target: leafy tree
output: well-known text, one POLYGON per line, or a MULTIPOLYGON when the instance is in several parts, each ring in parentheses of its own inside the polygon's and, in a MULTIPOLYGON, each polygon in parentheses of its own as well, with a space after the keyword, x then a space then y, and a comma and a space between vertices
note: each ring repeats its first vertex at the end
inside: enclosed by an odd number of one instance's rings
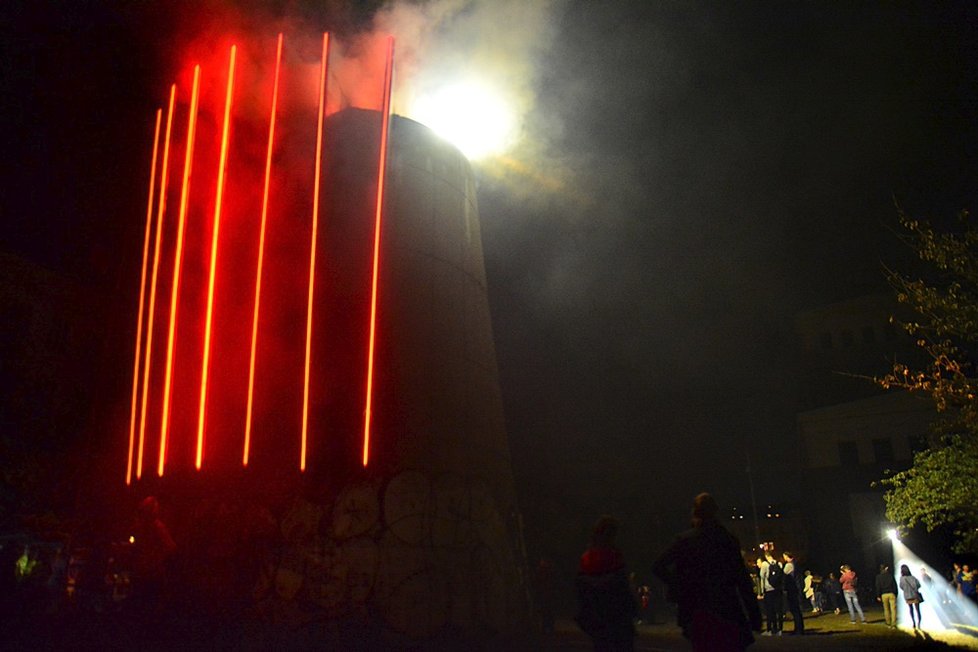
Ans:
POLYGON ((928 221, 912 219, 901 211, 899 217, 905 239, 919 255, 929 273, 924 278, 915 278, 890 270, 886 272, 900 302, 913 310, 914 318, 901 324, 914 339, 926 362, 918 365, 896 362, 891 372, 875 380, 884 387, 901 389, 930 397, 941 418, 935 424, 929 447, 915 455, 912 466, 883 480, 887 513, 890 520, 908 527, 923 526, 929 531, 947 527, 954 532, 957 552, 978 551, 978 375, 971 361, 972 353, 978 349, 978 227, 966 212, 961 212, 956 228, 937 229, 928 221))

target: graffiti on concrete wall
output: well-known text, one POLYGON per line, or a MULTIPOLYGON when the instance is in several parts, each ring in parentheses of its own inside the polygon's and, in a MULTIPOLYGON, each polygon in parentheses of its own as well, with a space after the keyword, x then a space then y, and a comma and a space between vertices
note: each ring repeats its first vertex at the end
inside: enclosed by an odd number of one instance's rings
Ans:
POLYGON ((446 474, 432 478, 418 471, 405 471, 389 480, 385 487, 363 482, 345 487, 328 505, 297 498, 279 519, 282 544, 266 556, 254 593, 258 606, 268 618, 295 622, 377 616, 391 629, 406 636, 425 638, 448 624, 468 630, 498 631, 515 621, 516 612, 521 609, 523 585, 513 524, 507 524, 487 484, 480 478, 446 474))

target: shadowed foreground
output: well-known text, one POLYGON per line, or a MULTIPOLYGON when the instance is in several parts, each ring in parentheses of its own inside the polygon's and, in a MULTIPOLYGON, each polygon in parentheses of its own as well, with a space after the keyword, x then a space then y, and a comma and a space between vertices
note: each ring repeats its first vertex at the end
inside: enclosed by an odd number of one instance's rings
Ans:
MULTIPOLYGON (((363 651, 385 650, 440 651, 455 650, 516 651, 536 651, 591 650, 590 643, 571 620, 558 620, 554 635, 545 638, 535 634, 488 641, 463 640, 447 631, 443 636, 423 643, 405 641, 395 644, 377 639, 369 629, 353 622, 328 626, 313 622, 301 627, 278 626, 245 619, 233 622, 189 616, 159 619, 153 622, 138 621, 115 614, 86 614, 36 616, 21 620, 0 634, 0 650, 139 650, 143 652, 158 650, 270 650, 276 651, 325 649, 363 651)), ((961 632, 917 633, 902 629, 890 630, 884 626, 878 613, 868 612, 869 623, 861 626, 850 625, 846 614, 806 618, 806 636, 758 637, 751 650, 978 650, 978 638, 961 632)), ((640 626, 635 649, 641 652, 681 650, 689 649, 678 628, 670 622, 640 626)))

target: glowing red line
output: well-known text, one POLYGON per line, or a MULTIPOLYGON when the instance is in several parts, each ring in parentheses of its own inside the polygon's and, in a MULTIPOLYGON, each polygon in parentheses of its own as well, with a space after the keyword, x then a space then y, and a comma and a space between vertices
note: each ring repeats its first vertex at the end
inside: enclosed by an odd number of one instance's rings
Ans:
POLYGON ((164 471, 166 447, 168 431, 172 380, 172 374, 177 318, 177 313, 184 232, 188 203, 199 94, 200 65, 196 65, 194 71, 194 77, 189 115, 180 208, 179 212, 177 238, 174 257, 173 278, 171 289, 170 314, 162 414, 158 475, 162 476, 164 471))
POLYGON ((139 392, 139 369, 142 350, 143 311, 144 307, 146 278, 148 263, 150 235, 151 237, 153 205, 155 186, 157 158, 162 115, 162 109, 157 109, 156 116, 150 177, 142 262, 138 308, 136 341, 134 361, 132 397, 127 469, 126 476, 126 485, 131 484, 134 446, 137 403, 139 392))
POLYGON ((393 37, 388 37, 388 48, 385 72, 384 91, 377 191, 371 293, 369 338, 367 368, 365 418, 363 441, 363 452, 362 463, 366 468, 369 458, 370 432, 371 425, 373 380, 378 286, 379 258, 383 201, 389 125, 394 43, 393 37))
POLYGON ((151 279, 148 312, 147 335, 143 366, 142 399, 140 418, 139 451, 137 469, 137 478, 141 477, 148 401, 148 394, 155 324, 155 309, 159 262, 162 233, 162 222, 165 209, 168 174, 168 161, 172 122, 175 99, 176 86, 171 84, 171 90, 167 118, 162 164, 160 192, 154 249, 153 267, 151 279))
POLYGON ((262 203, 254 304, 249 371, 249 376, 245 432, 243 454, 243 466, 247 466, 249 461, 250 442, 251 434, 256 350, 262 278, 264 248, 272 159, 281 57, 283 41, 283 34, 279 33, 278 37, 274 80, 270 116, 270 121, 262 203))
POLYGON ((219 162, 212 236, 203 350, 197 438, 197 445, 195 466, 199 471, 202 461, 209 365, 210 346, 212 331, 213 306, 221 213, 222 209, 230 126, 230 114, 233 92, 233 84, 236 54, 236 46, 231 45, 230 57, 220 156, 219 162))
POLYGON ((319 91, 319 99, 313 204, 308 291, 304 375, 303 402, 300 459, 300 470, 304 472, 306 465, 309 400, 309 384, 311 353, 312 321, 318 219, 323 128, 326 95, 325 92, 329 37, 329 33, 324 33, 319 91))

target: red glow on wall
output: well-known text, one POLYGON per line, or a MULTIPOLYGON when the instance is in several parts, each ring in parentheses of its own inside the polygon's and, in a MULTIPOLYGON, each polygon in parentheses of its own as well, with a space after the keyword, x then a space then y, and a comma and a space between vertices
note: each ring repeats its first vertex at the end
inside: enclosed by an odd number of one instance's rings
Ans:
POLYGON ((301 437, 299 470, 305 471, 308 446, 309 402, 313 317, 315 271, 319 212, 323 135, 323 125, 326 100, 326 84, 329 48, 329 34, 324 32, 323 37, 319 91, 319 106, 317 116, 317 132, 312 215, 312 229, 310 241, 309 273, 306 332, 301 437))
POLYGON ((254 402, 254 389, 258 328, 260 310, 262 279, 269 194, 272 166, 272 156, 274 149, 275 123, 281 67, 283 40, 283 34, 279 33, 277 41, 275 67, 269 123, 268 142, 265 169, 265 179, 263 189, 258 252, 257 257, 254 305, 252 327, 245 428, 242 465, 247 466, 249 461, 251 433, 254 402))
POLYGON ((158 448, 157 475, 201 471, 205 460, 208 473, 243 467, 250 473, 282 468, 328 472, 367 464, 379 395, 375 361, 383 315, 382 221, 390 119, 393 40, 386 38, 353 48, 329 35, 285 39, 281 32, 274 38, 197 39, 184 54, 195 65, 180 72, 171 88, 165 122, 157 111, 142 258, 126 468, 126 484, 140 479, 147 452, 158 448), (183 158, 183 174, 176 172, 179 156, 183 158))
POLYGON ((158 470, 158 475, 162 477, 164 473, 166 454, 166 448, 171 407, 170 402, 172 388, 174 351, 176 342, 177 313, 185 227, 189 201, 189 196, 200 85, 200 67, 195 65, 188 124, 185 151, 185 157, 173 268, 173 277, 171 287, 170 316, 169 324, 161 424, 158 470))
POLYGON ((213 321, 214 293, 217 266, 219 237, 229 142, 231 111, 233 93, 235 65, 237 48, 232 44, 230 54, 220 154, 217 175, 217 183, 212 233, 203 351, 201 366, 201 378, 195 466, 199 471, 202 465, 210 354, 213 321))
POLYGON ((169 176, 169 159, 174 109, 176 98, 176 84, 170 89, 162 164, 160 188, 160 196, 157 213, 156 232, 154 250, 154 258, 150 294, 146 349, 144 365, 143 390, 140 423, 140 436, 144 437, 146 426, 146 419, 149 394, 153 335, 155 323, 155 312, 163 229, 169 176))
POLYGON ((141 399, 137 477, 141 477, 146 429, 147 402, 149 394, 151 365, 153 346, 153 336, 155 324, 155 313, 163 219, 166 203, 169 153, 172 121, 176 90, 175 86, 171 86, 164 143, 159 197, 155 235, 155 239, 147 321, 145 351, 143 366, 142 395, 141 399))
POLYGON ((363 442, 362 464, 365 468, 368 464, 369 458, 373 390, 374 355, 375 351, 377 312, 378 282, 381 230, 389 125, 394 40, 389 36, 385 68, 383 108, 381 118, 381 133, 377 183, 375 222, 373 246, 368 349, 366 379, 366 395, 363 442))

